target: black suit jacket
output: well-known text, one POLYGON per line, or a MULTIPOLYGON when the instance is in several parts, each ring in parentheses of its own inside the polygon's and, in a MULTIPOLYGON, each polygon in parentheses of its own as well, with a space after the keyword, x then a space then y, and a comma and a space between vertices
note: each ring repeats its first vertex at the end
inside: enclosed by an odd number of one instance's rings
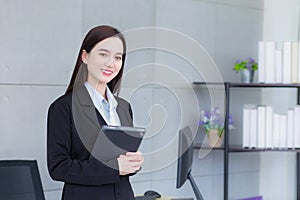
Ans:
MULTIPOLYGON (((119 176, 117 159, 111 160, 108 166, 107 163, 103 163, 94 158, 90 153, 93 147, 94 143, 102 125, 106 124, 101 115, 97 115, 96 110, 87 90, 84 86, 72 93, 65 94, 53 102, 50 106, 48 111, 47 128, 47 160, 49 173, 52 179, 65 182, 63 190, 62 200, 131 200, 135 198, 129 181, 129 176, 119 176), (109 167, 113 165, 114 168, 109 167)), ((115 97, 118 102, 117 112, 121 121, 121 125, 126 126, 133 126, 132 114, 130 104, 121 98, 115 97)))

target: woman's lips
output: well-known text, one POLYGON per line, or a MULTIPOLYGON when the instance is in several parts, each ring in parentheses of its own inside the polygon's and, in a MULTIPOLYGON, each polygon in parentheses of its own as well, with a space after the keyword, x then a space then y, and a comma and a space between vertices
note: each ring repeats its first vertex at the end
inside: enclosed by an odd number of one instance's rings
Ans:
POLYGON ((113 74, 113 71, 104 69, 101 69, 101 70, 103 74, 104 75, 109 76, 113 74))

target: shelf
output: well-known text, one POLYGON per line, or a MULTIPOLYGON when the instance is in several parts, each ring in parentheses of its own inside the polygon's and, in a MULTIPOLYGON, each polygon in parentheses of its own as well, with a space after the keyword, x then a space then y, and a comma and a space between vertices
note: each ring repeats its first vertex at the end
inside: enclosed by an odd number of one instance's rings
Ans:
POLYGON ((220 150, 224 150, 224 147, 214 147, 214 148, 207 146, 203 146, 202 148, 202 144, 198 143, 197 143, 193 145, 193 148, 196 149, 201 149, 199 148, 203 149, 207 149, 220 150))
MULTIPOLYGON (((244 148, 240 145, 230 145, 229 148, 229 152, 263 152, 300 152, 300 149, 286 148, 272 148, 244 148)), ((194 149, 205 149, 220 150, 224 150, 224 147, 219 147, 215 148, 209 147, 202 147, 201 144, 197 143, 199 144, 194 144, 194 149)))
POLYGON ((292 83, 288 84, 282 83, 244 83, 222 82, 193 82, 194 86, 199 86, 199 89, 203 88, 206 89, 215 89, 219 90, 220 89, 225 92, 224 100, 225 110, 225 126, 224 124, 225 129, 224 146, 216 148, 206 147, 202 147, 200 143, 194 144, 194 149, 213 150, 222 150, 224 154, 224 183, 223 187, 224 195, 224 200, 229 200, 229 167, 230 153, 235 153, 242 152, 240 153, 253 152, 293 152, 297 153, 297 167, 296 165, 297 171, 297 199, 300 199, 300 149, 284 148, 243 148, 242 145, 230 145, 230 133, 228 125, 229 114, 230 108, 230 94, 232 88, 254 88, 258 89, 271 88, 287 88, 296 89, 297 95, 297 105, 300 105, 300 83, 292 83))
POLYGON ((250 87, 259 88, 263 87, 267 88, 278 87, 289 88, 291 87, 296 88, 300 88, 300 84, 293 84, 275 83, 241 83, 223 82, 212 82, 208 83, 204 82, 193 82, 194 85, 224 85, 228 84, 230 88, 231 87, 243 87, 252 88, 250 87))
POLYGON ((233 145, 229 146, 229 151, 232 152, 300 152, 300 149, 286 148, 243 148, 243 147, 239 145, 237 145, 231 146, 233 145))

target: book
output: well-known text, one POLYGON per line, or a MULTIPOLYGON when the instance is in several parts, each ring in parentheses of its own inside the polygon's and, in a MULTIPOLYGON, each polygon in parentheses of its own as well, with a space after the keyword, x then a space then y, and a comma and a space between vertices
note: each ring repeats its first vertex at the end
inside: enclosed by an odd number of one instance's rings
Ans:
POLYGON ((251 108, 249 106, 245 105, 243 109, 243 129, 242 146, 244 148, 249 148, 250 146, 250 112, 251 108))
POLYGON ((297 63, 298 65, 298 82, 296 83, 300 83, 300 48, 299 50, 300 46, 300 40, 297 45, 298 47, 297 63))
POLYGON ((276 113, 274 113, 273 116, 273 131, 272 144, 272 148, 279 148, 279 142, 280 138, 279 136, 280 132, 279 128, 280 130, 280 115, 276 113))
POLYGON ((283 83, 291 83, 291 42, 284 42, 283 45, 283 83))
POLYGON ((294 109, 294 148, 300 148, 300 105, 296 105, 294 109))
POLYGON ((287 115, 285 114, 280 114, 279 119, 279 148, 285 149, 286 147, 287 149, 287 115))
POLYGON ((266 50, 265 53, 265 62, 266 66, 265 68, 267 73, 266 74, 266 78, 265 82, 268 83, 274 83, 275 81, 275 42, 273 41, 269 41, 265 43, 266 50))
POLYGON ((287 148, 294 148, 294 109, 290 108, 289 110, 288 108, 287 115, 287 148))
POLYGON ((261 83, 265 83, 266 76, 265 69, 266 65, 265 67, 265 42, 263 41, 259 41, 258 46, 258 82, 261 83))
POLYGON ((257 110, 256 108, 252 108, 250 111, 250 148, 257 148, 257 110))
POLYGON ((273 132, 273 108, 270 106, 266 106, 266 148, 272 148, 272 144, 273 136, 272 138, 273 132))
POLYGON ((297 42, 292 42, 291 57, 291 82, 293 83, 297 83, 299 82, 298 78, 299 80, 298 73, 298 61, 299 47, 299 43, 297 42))
POLYGON ((280 50, 276 50, 275 55, 275 82, 278 83, 282 83, 283 81, 283 71, 282 56, 282 51, 280 50))
POLYGON ((266 106, 262 105, 259 105, 257 108, 257 147, 260 148, 265 148, 266 146, 266 106))

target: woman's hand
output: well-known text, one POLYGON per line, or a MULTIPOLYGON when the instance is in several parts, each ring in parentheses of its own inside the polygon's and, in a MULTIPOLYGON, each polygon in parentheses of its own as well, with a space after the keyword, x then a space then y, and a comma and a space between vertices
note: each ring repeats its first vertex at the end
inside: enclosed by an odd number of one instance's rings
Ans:
POLYGON ((143 164, 144 160, 144 159, 141 152, 128 152, 124 155, 120 155, 118 159, 117 157, 118 162, 120 175, 126 175, 132 173, 134 173, 140 169, 142 164, 143 164))

